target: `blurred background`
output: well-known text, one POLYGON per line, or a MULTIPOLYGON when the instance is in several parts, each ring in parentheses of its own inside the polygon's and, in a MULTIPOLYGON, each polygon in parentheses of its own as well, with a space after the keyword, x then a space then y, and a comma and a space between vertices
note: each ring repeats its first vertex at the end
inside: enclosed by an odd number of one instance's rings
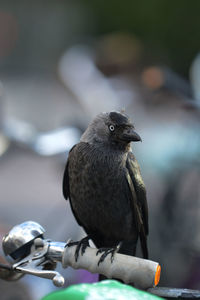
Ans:
MULTIPOLYGON (((138 132, 143 139, 143 143, 133 145, 134 152, 140 164, 147 190, 150 215, 150 233, 149 237, 150 259, 160 262, 162 267, 161 286, 167 286, 200 289, 200 130, 200 1, 177 0, 172 2, 166 0, 138 1, 128 0, 122 1, 62 0, 36 1, 28 0, 0 0, 0 235, 3 236, 12 226, 28 220, 38 221, 46 230, 46 237, 59 241, 65 241, 69 238, 80 239, 84 234, 72 215, 69 205, 62 196, 62 178, 69 149, 76 143, 92 118, 99 112, 123 109, 132 119, 138 132)), ((36 300, 45 294, 55 289, 50 281, 27 276, 15 284, 0 279, 1 299, 29 299, 36 300)), ((74 271, 70 269, 59 271, 66 276, 66 286, 78 282, 91 282, 96 280, 96 276, 83 271, 74 271)))

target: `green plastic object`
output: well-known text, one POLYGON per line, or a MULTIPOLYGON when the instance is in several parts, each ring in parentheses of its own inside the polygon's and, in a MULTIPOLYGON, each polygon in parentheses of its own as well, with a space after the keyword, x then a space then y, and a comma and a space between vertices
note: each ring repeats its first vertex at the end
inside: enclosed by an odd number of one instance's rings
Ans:
POLYGON ((158 300, 162 298, 137 289, 125 284, 123 284, 115 280, 105 280, 100 282, 91 284, 81 284, 73 285, 65 289, 54 292, 44 297, 42 300, 128 300, 158 300))

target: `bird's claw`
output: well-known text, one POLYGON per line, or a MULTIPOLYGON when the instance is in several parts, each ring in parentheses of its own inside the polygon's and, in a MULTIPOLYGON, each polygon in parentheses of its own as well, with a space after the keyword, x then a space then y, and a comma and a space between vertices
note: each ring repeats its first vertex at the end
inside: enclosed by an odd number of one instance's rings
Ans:
POLYGON ((90 238, 89 236, 88 236, 84 238, 79 241, 75 242, 70 241, 67 245, 69 247, 77 245, 75 246, 77 246, 75 252, 75 260, 77 263, 79 255, 79 254, 81 250, 81 255, 83 255, 84 254, 86 249, 89 245, 89 242, 88 242, 90 238))
POLYGON ((98 266, 104 261, 108 254, 111 254, 111 263, 113 263, 115 252, 116 254, 119 250, 122 244, 122 242, 120 242, 116 247, 112 248, 99 248, 97 252, 96 251, 96 256, 100 253, 102 253, 103 251, 103 253, 100 258, 98 262, 98 266))

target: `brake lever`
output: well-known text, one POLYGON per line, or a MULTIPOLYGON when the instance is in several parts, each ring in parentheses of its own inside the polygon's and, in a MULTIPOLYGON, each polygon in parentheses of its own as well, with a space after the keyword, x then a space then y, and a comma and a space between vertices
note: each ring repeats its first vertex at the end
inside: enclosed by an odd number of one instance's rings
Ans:
POLYGON ((63 285, 65 281, 63 277, 59 272, 52 270, 45 270, 45 265, 52 265, 52 267, 54 263, 54 269, 56 266, 55 262, 52 261, 46 258, 46 255, 48 251, 50 240, 43 240, 39 238, 34 240, 34 244, 33 244, 31 252, 29 255, 13 265, 12 267, 14 271, 20 272, 24 274, 29 274, 40 277, 52 280, 55 286, 59 287, 63 286, 63 285), (40 245, 38 248, 38 243, 40 243, 40 245))

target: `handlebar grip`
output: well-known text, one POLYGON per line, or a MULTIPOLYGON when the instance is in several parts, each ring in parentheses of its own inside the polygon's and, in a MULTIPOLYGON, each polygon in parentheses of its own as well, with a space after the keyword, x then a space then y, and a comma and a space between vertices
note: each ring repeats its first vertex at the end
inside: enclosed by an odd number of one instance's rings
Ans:
POLYGON ((100 253, 97 257, 96 253, 98 249, 87 247, 84 254, 79 253, 78 261, 75 261, 75 254, 76 246, 66 246, 62 258, 62 264, 63 268, 70 266, 76 269, 86 269, 92 273, 97 273, 105 275, 108 278, 114 278, 123 280, 126 284, 132 284, 136 287, 143 289, 145 289, 156 286, 159 282, 161 269, 160 265, 156 262, 136 257, 115 253, 113 262, 111 262, 110 254, 105 257, 104 261, 98 264, 101 254, 100 253))

